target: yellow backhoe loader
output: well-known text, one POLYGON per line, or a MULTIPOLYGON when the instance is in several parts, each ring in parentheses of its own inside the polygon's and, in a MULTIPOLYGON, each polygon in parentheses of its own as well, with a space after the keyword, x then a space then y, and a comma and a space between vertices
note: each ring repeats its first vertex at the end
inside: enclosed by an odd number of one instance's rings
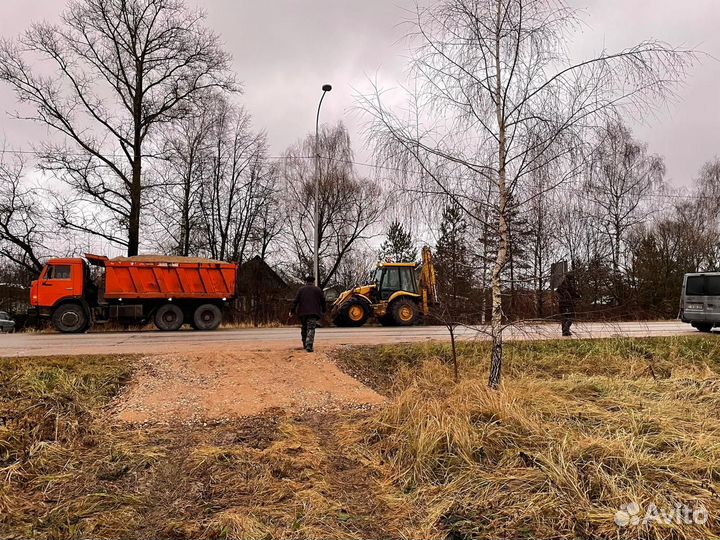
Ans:
POLYGON ((338 326, 349 327, 360 327, 373 317, 383 325, 394 325, 409 326, 417 323, 422 315, 427 317, 433 304, 437 303, 436 276, 430 249, 425 246, 422 251, 422 264, 381 262, 377 265, 372 283, 356 287, 341 293, 333 304, 330 313, 331 320, 338 326))

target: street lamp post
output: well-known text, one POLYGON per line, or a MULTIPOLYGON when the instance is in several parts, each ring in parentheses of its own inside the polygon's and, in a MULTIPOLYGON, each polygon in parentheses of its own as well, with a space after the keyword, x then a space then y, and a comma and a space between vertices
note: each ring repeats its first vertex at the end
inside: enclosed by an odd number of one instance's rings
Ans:
POLYGON ((332 87, 329 83, 322 86, 323 93, 318 106, 316 121, 315 148, 315 184, 314 217, 314 268, 315 286, 320 286, 319 272, 320 266, 319 267, 320 221, 319 217, 320 203, 320 173, 321 169, 320 164, 319 141, 319 120, 321 107, 326 93, 332 90, 332 87))

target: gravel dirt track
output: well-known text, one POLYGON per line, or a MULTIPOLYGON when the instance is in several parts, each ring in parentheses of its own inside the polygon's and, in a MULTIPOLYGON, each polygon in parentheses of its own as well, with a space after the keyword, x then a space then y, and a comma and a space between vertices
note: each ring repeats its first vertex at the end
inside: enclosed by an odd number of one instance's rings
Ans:
POLYGON ((151 355, 141 358, 130 383, 117 400, 115 410, 119 420, 130 423, 196 422, 202 420, 224 420, 255 415, 269 409, 279 408, 293 411, 318 410, 328 411, 338 406, 378 405, 384 402, 382 396, 340 370, 323 354, 298 350, 223 352, 212 351, 205 353, 151 355))

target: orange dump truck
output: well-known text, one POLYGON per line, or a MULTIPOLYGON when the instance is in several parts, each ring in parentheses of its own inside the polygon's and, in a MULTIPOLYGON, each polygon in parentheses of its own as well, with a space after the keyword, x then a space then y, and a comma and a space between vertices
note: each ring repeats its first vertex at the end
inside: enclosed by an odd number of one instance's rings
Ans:
POLYGON ((186 323, 198 330, 214 330, 222 323, 223 309, 236 295, 237 265, 219 261, 181 257, 144 256, 110 259, 104 256, 86 254, 84 258, 49 259, 38 280, 33 282, 31 289, 31 305, 36 315, 49 319, 60 332, 74 333, 87 331, 93 323, 115 321, 123 325, 144 324, 152 320, 157 328, 164 331, 178 330, 186 323))

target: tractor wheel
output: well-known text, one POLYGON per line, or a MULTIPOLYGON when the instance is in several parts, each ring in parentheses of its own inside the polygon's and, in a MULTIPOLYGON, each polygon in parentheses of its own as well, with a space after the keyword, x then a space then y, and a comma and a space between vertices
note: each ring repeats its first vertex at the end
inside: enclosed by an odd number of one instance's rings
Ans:
POLYGON ((344 317, 342 312, 337 313, 332 320, 333 324, 338 327, 346 327, 349 325, 344 317))
POLYGON ((419 311, 417 305, 412 301, 406 298, 402 298, 392 303, 390 307, 393 319, 396 324, 402 326, 410 326, 416 323, 419 318, 419 311))
POLYGON ((156 312, 154 318, 155 326, 162 331, 174 331, 178 330, 182 327, 184 320, 184 316, 182 310, 177 305, 168 303, 161 306, 156 312))
POLYGON ((359 327, 365 324, 369 317, 369 309, 366 303, 360 300, 353 299, 349 300, 342 308, 338 319, 344 323, 339 326, 359 327))
POLYGON ((195 330, 208 331, 214 330, 218 328, 222 321, 222 313, 219 307, 213 304, 203 304, 196 309, 193 316, 192 326, 195 330))
POLYGON ((89 321, 84 309, 81 305, 75 303, 63 304, 55 310, 52 316, 52 320, 53 324, 57 330, 63 333, 79 333, 87 330, 89 321))

